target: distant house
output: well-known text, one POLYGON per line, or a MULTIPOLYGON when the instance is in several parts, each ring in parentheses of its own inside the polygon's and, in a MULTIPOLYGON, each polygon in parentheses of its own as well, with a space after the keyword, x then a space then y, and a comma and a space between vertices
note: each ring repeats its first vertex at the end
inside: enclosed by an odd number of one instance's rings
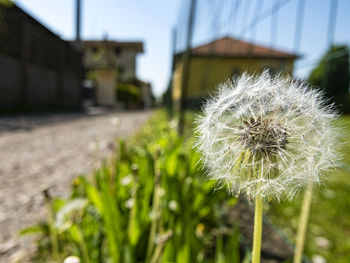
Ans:
POLYGON ((19 110, 71 108, 76 108, 80 107, 81 99, 81 91, 82 69, 80 52, 76 52, 69 42, 63 40, 21 9, 16 4, 4 5, 0 4, 0 106, 1 109, 13 111, 19 110))
POLYGON ((118 103, 126 107, 130 106, 135 107, 140 107, 147 100, 151 93, 145 93, 144 91, 149 84, 138 80, 136 74, 136 58, 138 54, 143 53, 143 42, 124 42, 105 40, 99 41, 88 40, 82 41, 83 55, 83 63, 88 79, 96 80, 96 87, 95 98, 98 105, 112 106, 118 103))
MULTIPOLYGON (((196 47, 191 50, 190 63, 190 69, 186 103, 188 107, 196 107, 200 104, 201 100, 215 90, 217 84, 227 79, 238 75, 244 72, 258 73, 268 68, 272 74, 279 72, 283 74, 292 75, 293 71, 294 61, 298 56, 294 54, 253 44, 228 37, 225 37, 209 43, 196 47)), ((179 104, 179 100, 181 95, 182 63, 182 53, 175 55, 172 92, 172 96, 175 106, 179 104)))

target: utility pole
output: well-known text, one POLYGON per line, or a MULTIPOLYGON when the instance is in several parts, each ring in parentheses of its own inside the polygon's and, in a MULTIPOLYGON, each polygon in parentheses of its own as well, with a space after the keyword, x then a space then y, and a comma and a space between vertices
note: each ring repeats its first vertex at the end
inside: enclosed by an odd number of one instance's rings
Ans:
POLYGON ((80 50, 81 48, 80 28, 81 26, 81 0, 76 0, 76 36, 75 40, 74 45, 76 49, 76 50, 80 50))
POLYGON ((173 90, 173 79, 176 61, 175 62, 176 50, 176 43, 177 33, 177 29, 174 27, 172 30, 171 36, 172 40, 172 54, 171 69, 169 85, 168 89, 169 91, 166 98, 165 99, 166 107, 168 108, 168 112, 171 119, 173 116, 173 105, 174 107, 173 100, 173 96, 172 98, 173 90))
POLYGON ((190 60, 191 46, 193 31, 194 18, 195 14, 195 10, 196 0, 191 0, 189 18, 188 22, 187 31, 186 48, 182 56, 182 67, 183 65, 182 72, 181 88, 180 107, 179 120, 178 127, 178 131, 179 135, 183 135, 185 119, 185 115, 186 101, 188 86, 188 82, 190 74, 190 60))

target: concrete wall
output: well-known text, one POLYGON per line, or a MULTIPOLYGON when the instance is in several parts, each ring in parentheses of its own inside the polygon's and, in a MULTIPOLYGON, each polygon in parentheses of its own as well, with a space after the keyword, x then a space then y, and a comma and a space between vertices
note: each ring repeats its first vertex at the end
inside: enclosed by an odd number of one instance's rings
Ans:
POLYGON ((19 62, 15 59, 4 55, 0 55, 0 105, 13 105, 17 103, 20 97, 20 77, 19 79, 20 71, 20 66, 19 62))
POLYGON ((81 55, 67 42, 63 40, 42 25, 37 21, 14 4, 9 7, 0 6, 1 22, 6 30, 0 29, 0 109, 15 110, 19 108, 28 109, 36 108, 40 109, 49 108, 76 108, 80 107, 81 99, 81 86, 82 70, 81 55))

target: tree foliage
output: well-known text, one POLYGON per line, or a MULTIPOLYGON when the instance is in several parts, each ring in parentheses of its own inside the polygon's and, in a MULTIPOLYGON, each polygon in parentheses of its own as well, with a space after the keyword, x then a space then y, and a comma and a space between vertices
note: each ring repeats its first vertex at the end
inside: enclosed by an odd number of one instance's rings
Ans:
POLYGON ((349 50, 347 46, 340 45, 336 45, 331 47, 321 59, 317 66, 313 69, 309 77, 309 82, 313 85, 317 86, 324 90, 327 97, 331 99, 331 101, 336 103, 336 104, 342 111, 346 112, 350 112, 349 82, 349 50))

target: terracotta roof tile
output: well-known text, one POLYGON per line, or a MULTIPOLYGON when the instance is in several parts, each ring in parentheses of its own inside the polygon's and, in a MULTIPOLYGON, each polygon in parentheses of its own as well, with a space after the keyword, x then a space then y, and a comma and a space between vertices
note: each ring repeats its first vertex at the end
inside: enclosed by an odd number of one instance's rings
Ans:
POLYGON ((298 55, 266 47, 259 45, 257 45, 240 40, 234 39, 229 37, 225 37, 209 43, 196 47, 191 50, 191 54, 195 55, 206 56, 219 56, 242 57, 266 57, 283 58, 287 58, 294 59, 299 57, 298 55))

